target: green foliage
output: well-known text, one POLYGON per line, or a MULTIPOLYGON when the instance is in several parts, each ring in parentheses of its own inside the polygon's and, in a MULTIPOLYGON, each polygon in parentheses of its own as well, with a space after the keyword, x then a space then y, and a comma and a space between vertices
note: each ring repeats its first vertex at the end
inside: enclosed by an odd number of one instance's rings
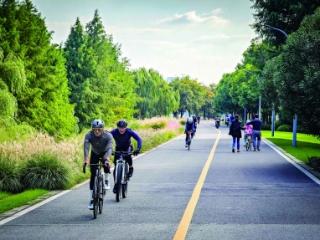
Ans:
POLYGON ((188 76, 184 76, 186 77, 178 78, 174 79, 170 84, 173 89, 178 92, 180 97, 179 111, 181 118, 185 111, 187 111, 194 114, 199 115, 200 111, 207 110, 206 107, 210 108, 212 105, 214 88, 209 88, 203 85, 196 80, 192 79, 188 76))
POLYGON ((25 187, 30 188, 42 188, 50 190, 59 189, 63 189, 67 186, 69 179, 69 170, 67 166, 59 159, 55 155, 47 153, 41 153, 35 155, 28 160, 22 167, 21 174, 21 180, 25 187))
POLYGON ((135 115, 139 118, 150 118, 156 116, 167 116, 178 109, 178 101, 179 96, 169 85, 157 71, 150 69, 141 68, 134 72, 134 79, 136 86, 136 93, 138 96, 138 100, 136 104, 137 111, 135 115))
POLYGON ((17 106, 15 97, 9 92, 5 90, 0 90, 0 118, 3 119, 13 119, 15 113, 17 109, 17 106))
POLYGON ((184 120, 180 120, 179 123, 184 126, 186 123, 186 121, 184 120))
POLYGON ((16 162, 2 155, 0 155, 0 191, 12 192, 13 193, 20 192, 24 189, 20 182, 20 175, 19 168, 17 168, 17 166, 16 162))
POLYGON ((26 139, 31 136, 35 133, 35 129, 26 124, 18 124, 13 121, 15 120, 1 119, 0 120, 0 126, 1 124, 0 131, 0 144, 1 142, 10 141, 21 141, 26 139))
POLYGON ((64 63, 64 59, 58 46, 50 44, 51 34, 47 29, 44 20, 35 8, 30 0, 21 2, 8 0, 0 2, 0 27, 1 31, 0 38, 0 84, 2 89, 6 88, 14 97, 17 103, 17 110, 16 119, 20 122, 25 122, 38 129, 44 130, 53 135, 61 137, 69 135, 75 132, 75 127, 76 123, 73 114, 73 106, 69 104, 68 97, 69 93, 64 63))
POLYGON ((299 28, 300 24, 305 16, 312 14, 315 10, 320 4, 319 0, 289 0, 291 1, 283 0, 250 0, 254 3, 252 7, 255 11, 254 15, 255 19, 255 23, 253 25, 254 29, 263 37, 276 44, 283 44, 286 40, 284 36, 280 33, 272 30, 265 25, 267 25, 279 28, 283 30, 289 34, 295 31, 299 28))
POLYGON ((118 45, 113 43, 112 36, 108 36, 105 32, 101 19, 96 10, 94 17, 86 26, 85 32, 78 18, 75 25, 72 27, 64 48, 64 53, 67 60, 66 65, 69 84, 71 91, 70 99, 71 103, 75 104, 75 114, 79 121, 79 125, 80 129, 87 127, 94 118, 103 118, 107 125, 112 123, 121 118, 131 119, 134 112, 134 106, 136 101, 135 86, 132 75, 128 69, 128 61, 125 59, 121 59, 121 51, 118 45))
POLYGON ((281 125, 275 130, 279 131, 288 132, 292 130, 291 126, 286 124, 282 124, 284 125, 281 125))
POLYGON ((305 132, 320 136, 320 100, 319 96, 320 88, 319 82, 320 70, 320 63, 319 59, 320 53, 320 9, 319 7, 314 15, 306 17, 298 30, 289 36, 287 43, 279 57, 277 57, 275 71, 273 78, 276 83, 281 106, 284 112, 288 114, 292 117, 295 113, 298 114, 299 123, 305 132))

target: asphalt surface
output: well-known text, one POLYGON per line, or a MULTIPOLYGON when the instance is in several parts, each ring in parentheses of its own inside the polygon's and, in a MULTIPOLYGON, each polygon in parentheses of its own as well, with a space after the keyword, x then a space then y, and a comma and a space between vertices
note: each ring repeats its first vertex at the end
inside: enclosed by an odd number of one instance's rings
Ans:
MULTIPOLYGON (((201 122, 195 138, 192 143, 190 152, 184 149, 184 138, 180 137, 141 157, 134 161, 134 175, 129 184, 129 197, 117 203, 111 191, 106 194, 104 212, 96 220, 92 220, 92 212, 87 209, 88 199, 88 185, 83 186, 64 195, 0 227, 0 239, 109 239, 172 239, 175 233, 188 202, 217 135, 212 123, 206 122, 201 122)), ((231 153, 231 141, 226 129, 221 128, 222 136, 202 190, 186 239, 302 239, 320 239, 320 187, 284 159, 268 146, 262 143, 262 152, 251 152, 231 153)))

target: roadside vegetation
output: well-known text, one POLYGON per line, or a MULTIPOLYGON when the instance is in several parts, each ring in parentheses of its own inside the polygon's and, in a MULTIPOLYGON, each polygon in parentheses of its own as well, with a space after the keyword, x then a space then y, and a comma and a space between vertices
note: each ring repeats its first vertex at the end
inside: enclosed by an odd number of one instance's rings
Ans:
MULTIPOLYGON (((57 140, 53 137, 43 133, 30 132, 30 136, 23 140, 21 139, 14 141, 7 141, 0 143, 0 212, 26 204, 40 196, 47 194, 49 190, 60 190, 67 189, 85 180, 89 177, 89 173, 85 174, 82 173, 83 152, 83 142, 84 134, 90 129, 86 129, 81 134, 62 140, 57 140)), ((179 121, 173 118, 154 118, 143 120, 134 120, 129 123, 129 127, 137 131, 143 140, 143 145, 142 152, 147 151, 157 146, 182 133, 182 129, 179 121)), ((108 130, 113 129, 110 126, 108 130)))
POLYGON ((300 133, 297 134, 297 147, 292 147, 292 132, 276 132, 274 137, 271 136, 271 131, 262 131, 262 136, 275 144, 296 158, 311 166, 316 170, 320 172, 320 139, 311 135, 300 133))

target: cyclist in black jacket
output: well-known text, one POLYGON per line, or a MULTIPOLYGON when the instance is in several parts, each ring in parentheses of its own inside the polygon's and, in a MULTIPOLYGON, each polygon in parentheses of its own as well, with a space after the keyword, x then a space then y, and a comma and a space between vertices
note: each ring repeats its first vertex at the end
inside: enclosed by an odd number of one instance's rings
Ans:
MULTIPOLYGON (((137 142, 137 148, 133 153, 135 156, 139 154, 141 150, 142 144, 142 140, 137 133, 132 130, 129 128, 127 128, 127 122, 124 120, 119 120, 117 124, 117 128, 113 129, 111 133, 116 143, 115 151, 116 150, 117 151, 128 152, 128 153, 132 151, 133 147, 131 143, 131 137, 133 137, 137 142)), ((133 164, 131 155, 129 155, 124 157, 127 162, 129 165, 129 178, 132 176, 133 172, 133 164)), ((116 165, 116 160, 119 159, 120 155, 116 153, 115 156, 114 162, 116 165)))

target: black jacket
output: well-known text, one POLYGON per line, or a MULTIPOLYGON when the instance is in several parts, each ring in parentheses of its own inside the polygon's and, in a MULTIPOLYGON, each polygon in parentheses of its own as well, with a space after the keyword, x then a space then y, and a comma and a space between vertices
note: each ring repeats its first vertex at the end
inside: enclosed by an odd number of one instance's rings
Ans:
POLYGON ((242 137, 241 132, 242 128, 241 126, 241 122, 237 121, 239 120, 234 120, 230 126, 229 132, 229 136, 230 135, 233 137, 241 138, 242 137))

